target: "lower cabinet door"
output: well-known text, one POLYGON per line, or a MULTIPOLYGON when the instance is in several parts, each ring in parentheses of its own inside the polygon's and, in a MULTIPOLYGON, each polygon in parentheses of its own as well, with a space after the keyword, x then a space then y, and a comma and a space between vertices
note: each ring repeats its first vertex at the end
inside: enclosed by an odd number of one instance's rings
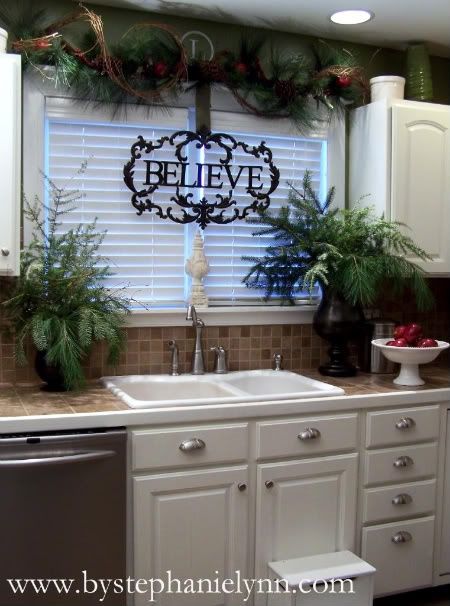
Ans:
MULTIPOLYGON (((267 562, 350 549, 354 551, 355 529, 357 472, 358 454, 344 455, 305 460, 263 464, 258 466, 257 481, 256 550, 256 578, 267 578, 267 562)), ((264 604, 264 596, 257 596, 256 605, 264 604)))
MULTIPOLYGON (((149 591, 135 594, 135 606, 147 606, 153 596, 154 603, 163 606, 229 606, 242 603, 242 596, 231 593, 227 594, 207 593, 211 587, 215 591, 214 580, 235 579, 238 570, 244 579, 247 573, 248 537, 248 467, 237 467, 136 477, 133 481, 134 511, 134 578, 139 579, 159 579, 163 582, 154 581, 155 595, 151 596, 149 591)), ((147 587, 142 583, 141 591, 147 587)))
POLYGON ((375 595, 379 596, 386 594, 407 591, 432 585, 433 574, 434 516, 424 518, 386 524, 364 528, 362 532, 362 549, 361 557, 376 568, 375 579, 375 595))

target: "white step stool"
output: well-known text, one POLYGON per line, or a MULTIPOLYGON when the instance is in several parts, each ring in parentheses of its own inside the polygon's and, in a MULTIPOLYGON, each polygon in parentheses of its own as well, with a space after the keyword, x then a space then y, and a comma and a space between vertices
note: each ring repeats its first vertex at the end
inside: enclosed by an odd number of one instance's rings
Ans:
POLYGON ((274 562, 268 564, 270 580, 278 579, 283 580, 280 587, 280 593, 273 593, 268 595, 267 606, 372 606, 375 568, 349 551, 340 551, 331 553, 274 562), (316 590, 313 589, 316 581, 316 590), (348 592, 352 589, 353 593, 348 592))

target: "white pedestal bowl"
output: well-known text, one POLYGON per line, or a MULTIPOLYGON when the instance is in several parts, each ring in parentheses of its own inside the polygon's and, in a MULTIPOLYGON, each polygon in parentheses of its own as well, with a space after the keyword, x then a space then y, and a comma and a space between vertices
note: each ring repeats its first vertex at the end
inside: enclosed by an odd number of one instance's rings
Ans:
POLYGON ((386 344, 390 339, 383 338, 373 340, 372 344, 380 349, 383 354, 388 360, 401 364, 400 373, 394 380, 394 384, 409 386, 417 386, 422 385, 426 382, 420 377, 419 370, 419 365, 429 363, 435 360, 440 353, 449 347, 449 343, 442 341, 438 341, 438 347, 422 348, 386 346, 386 344))

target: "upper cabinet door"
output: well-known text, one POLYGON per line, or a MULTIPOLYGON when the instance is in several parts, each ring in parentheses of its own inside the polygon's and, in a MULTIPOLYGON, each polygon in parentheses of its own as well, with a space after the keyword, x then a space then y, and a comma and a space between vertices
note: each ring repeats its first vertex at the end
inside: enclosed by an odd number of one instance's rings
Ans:
POLYGON ((430 254, 432 261, 418 263, 422 268, 431 273, 450 273, 450 107, 422 103, 407 105, 400 104, 392 106, 392 150, 391 183, 391 218, 403 222, 411 228, 412 239, 430 254))
POLYGON ((0 232, 0 275, 19 275, 20 215, 21 202, 20 198, 21 162, 21 61, 19 55, 0 54, 0 85, 1 89, 0 104, 0 164, 1 168, 0 191, 0 207, 1 211, 0 232))

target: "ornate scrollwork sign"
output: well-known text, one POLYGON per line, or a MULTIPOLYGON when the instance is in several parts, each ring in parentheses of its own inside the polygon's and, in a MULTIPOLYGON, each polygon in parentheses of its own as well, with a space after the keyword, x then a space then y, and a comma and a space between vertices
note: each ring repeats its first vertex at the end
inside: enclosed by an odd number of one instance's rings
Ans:
POLYGON ((222 133, 199 133, 188 131, 179 131, 169 136, 164 136, 152 142, 140 136, 131 148, 131 159, 124 167, 124 182, 133 193, 131 201, 139 216, 146 210, 153 211, 162 219, 168 219, 181 224, 197 222, 203 230, 209 223, 226 224, 246 217, 251 213, 266 209, 270 204, 270 197, 279 185, 280 172, 273 162, 272 152, 263 141, 255 146, 240 142, 230 135, 222 133), (201 158, 200 150, 217 150, 217 163, 190 162, 187 153, 187 145, 193 145, 201 158), (233 195, 238 186, 249 195, 249 204, 242 209, 233 195), (162 194, 165 187, 176 191, 168 203, 158 199, 158 193, 162 194), (236 149, 241 159, 243 153, 253 159, 249 164, 232 162, 236 149), (167 151, 172 151, 175 159, 166 161, 167 151), (163 150, 159 157, 165 159, 154 159, 156 150, 163 150), (194 192, 202 192, 201 197, 194 192))

